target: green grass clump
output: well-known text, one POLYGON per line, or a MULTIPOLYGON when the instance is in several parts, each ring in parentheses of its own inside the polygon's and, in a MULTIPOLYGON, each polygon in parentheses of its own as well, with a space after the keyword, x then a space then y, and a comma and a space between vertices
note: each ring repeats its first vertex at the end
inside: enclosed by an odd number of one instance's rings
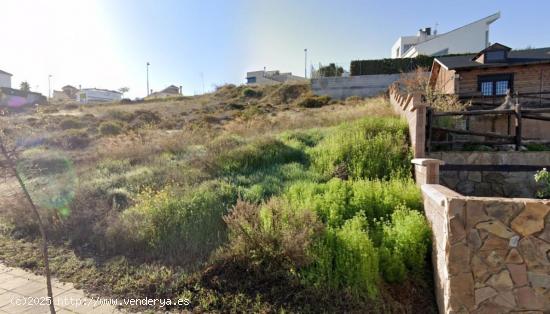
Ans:
POLYGON ((331 99, 329 96, 322 96, 310 95, 300 100, 297 104, 298 107, 309 108, 319 108, 325 106, 329 104, 331 99))
POLYGON ((243 88, 242 94, 244 97, 257 98, 262 96, 262 92, 251 88, 245 88, 244 90, 243 88))
POLYGON ((158 192, 146 191, 139 195, 136 205, 123 212, 121 219, 122 224, 118 233, 128 235, 130 244, 149 250, 151 254, 192 267, 204 262, 210 255, 212 251, 219 247, 226 239, 226 229, 222 218, 227 212, 227 208, 236 201, 236 194, 233 187, 222 182, 208 181, 199 186, 182 191, 168 187, 158 192))
POLYGON ((270 138, 262 138, 248 144, 230 150, 223 153, 217 158, 216 163, 223 173, 230 174, 240 173, 243 174, 249 174, 272 166, 276 164, 280 164, 292 162, 303 162, 307 159, 305 153, 299 149, 293 148, 276 139, 270 138))
POLYGON ((117 135, 121 133, 123 128, 121 124, 117 122, 113 121, 104 121, 106 122, 102 122, 99 126, 99 130, 100 134, 108 136, 109 135, 117 135))
POLYGON ((420 212, 410 210, 405 207, 399 207, 392 215, 391 222, 387 222, 382 226, 383 238, 381 246, 381 269, 384 277, 387 282, 402 282, 407 275, 415 276, 419 276, 423 273, 426 263, 426 258, 429 248, 431 231, 426 222, 426 220, 420 212))
POLYGON ((420 192, 411 179, 397 179, 386 181, 370 181, 366 180, 348 181, 333 179, 326 183, 299 182, 289 187, 285 196, 295 208, 310 208, 319 214, 324 222, 331 226, 340 226, 347 220, 353 217, 358 213, 362 213, 369 221, 373 221, 384 218, 388 218, 398 206, 403 204, 409 208, 420 209, 422 205, 420 192))
POLYGON ((305 150, 309 147, 314 147, 324 138, 325 134, 325 130, 317 129, 308 129, 310 130, 300 131, 283 132, 279 137, 284 143, 290 146, 298 149, 305 150))
POLYGON ((86 131, 74 129, 70 129, 65 131, 62 135, 61 140, 61 146, 66 149, 70 150, 75 149, 81 149, 86 147, 91 143, 91 139, 86 131))
POLYGON ((268 168, 259 170, 249 175, 240 174, 228 177, 228 180, 238 187, 239 193, 244 200, 255 203, 259 203, 273 195, 279 195, 289 186, 298 181, 320 182, 323 179, 317 174, 308 170, 304 164, 294 162, 283 164, 278 164, 268 168))
POLYGON ((330 175, 334 173, 338 167, 343 167, 349 176, 354 179, 385 179, 395 176, 408 176, 410 165, 410 154, 406 140, 406 123, 400 119, 392 118, 380 118, 367 118, 353 123, 340 125, 337 129, 322 140, 311 152, 314 163, 315 169, 323 174, 330 175))
POLYGON ((334 228, 327 228, 323 239, 312 247, 313 263, 302 272, 305 279, 322 290, 337 291, 342 289, 357 297, 367 296, 373 298, 378 294, 379 274, 378 270, 379 264, 377 251, 366 230, 368 223, 364 216, 359 215, 347 221, 342 227, 334 228))
POLYGON ((59 126, 62 130, 75 129, 80 129, 85 127, 84 123, 82 123, 79 119, 71 117, 70 118, 66 118, 62 120, 59 124, 59 126))

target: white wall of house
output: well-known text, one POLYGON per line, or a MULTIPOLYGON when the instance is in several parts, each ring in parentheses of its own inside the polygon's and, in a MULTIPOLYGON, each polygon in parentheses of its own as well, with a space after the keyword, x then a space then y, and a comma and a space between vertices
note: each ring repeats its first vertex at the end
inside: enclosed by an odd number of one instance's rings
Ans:
POLYGON ((391 54, 392 58, 416 57, 418 55, 441 55, 461 53, 472 53, 480 51, 489 46, 489 30, 490 24, 500 18, 500 11, 494 14, 469 24, 463 26, 443 34, 424 36, 420 34, 417 36, 404 36, 399 38, 393 46, 391 54), (413 43, 412 49, 404 49, 404 45, 413 43))
POLYGON ((334 99, 345 99, 350 96, 369 97, 376 96, 387 91, 389 85, 401 78, 401 74, 382 74, 380 75, 367 75, 343 77, 327 77, 311 79, 311 84, 312 92, 316 95, 324 95, 329 96, 334 99))
POLYGON ((118 92, 114 91, 99 89, 81 89, 77 94, 77 101, 81 103, 104 102, 111 102, 120 101, 122 94, 118 92))
POLYGON ((275 84, 279 84, 283 82, 292 81, 303 81, 307 79, 299 76, 292 75, 291 72, 280 73, 279 71, 253 71, 251 72, 247 72, 247 84, 270 85, 275 84))
POLYGON ((0 71, 0 87, 6 87, 11 88, 11 76, 10 74, 2 73, 0 71))

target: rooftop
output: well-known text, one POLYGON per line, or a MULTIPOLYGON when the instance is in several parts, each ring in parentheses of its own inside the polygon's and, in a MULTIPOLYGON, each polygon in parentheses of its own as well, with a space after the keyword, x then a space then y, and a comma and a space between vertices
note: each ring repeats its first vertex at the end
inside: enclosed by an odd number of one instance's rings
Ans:
POLYGON ((14 76, 10 73, 6 72, 2 70, 0 70, 0 74, 6 74, 4 75, 14 76))
POLYGON ((434 60, 447 69, 461 69, 478 68, 497 67, 517 65, 537 64, 544 63, 550 63, 550 47, 545 48, 518 50, 512 50, 508 52, 508 56, 504 62, 480 63, 475 61, 475 59, 479 54, 473 54, 454 56, 448 56, 438 57, 434 60))

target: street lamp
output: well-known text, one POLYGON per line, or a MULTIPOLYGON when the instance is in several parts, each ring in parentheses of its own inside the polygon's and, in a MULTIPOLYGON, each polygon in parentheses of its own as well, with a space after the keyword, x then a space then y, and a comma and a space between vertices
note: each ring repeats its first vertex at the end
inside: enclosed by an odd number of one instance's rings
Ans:
POLYGON ((304 77, 307 78, 307 48, 304 49, 305 56, 304 71, 304 77))
POLYGON ((149 96, 149 69, 150 63, 148 62, 146 63, 147 75, 147 96, 149 96))
POLYGON ((48 98, 51 98, 51 80, 52 76, 50 73, 48 76, 48 98))

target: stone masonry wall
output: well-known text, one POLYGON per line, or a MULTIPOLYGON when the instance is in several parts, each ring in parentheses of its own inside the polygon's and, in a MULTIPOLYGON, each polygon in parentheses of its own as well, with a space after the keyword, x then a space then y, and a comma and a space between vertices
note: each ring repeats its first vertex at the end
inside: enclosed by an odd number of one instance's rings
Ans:
POLYGON ((489 196, 512 197, 534 197, 537 190, 540 185, 536 183, 534 179, 535 171, 508 172, 498 171, 458 171, 440 170, 440 183, 445 186, 450 188, 462 194, 472 196, 489 196))
POLYGON ((550 202, 532 199, 465 197, 441 185, 425 184, 422 188, 426 216, 432 227, 433 233, 433 258, 436 295, 441 313, 500 313, 515 312, 550 313, 550 202))
MULTIPOLYGON (((472 196, 534 197, 540 185, 535 182, 534 177, 536 171, 483 171, 447 170, 444 168, 440 170, 440 180, 441 184, 465 195, 472 196)), ((516 165, 539 166, 541 168, 545 166, 550 166, 550 151, 532 152, 504 151, 496 152, 463 152, 433 152, 429 154, 430 158, 438 159, 443 161, 448 165, 516 165)))
POLYGON ((401 94, 397 85, 393 84, 389 88, 389 99, 394 111, 407 121, 409 128, 409 133, 412 151, 415 158, 421 158, 425 156, 426 124, 426 105, 422 100, 420 94, 411 95, 411 94, 406 95, 401 94))

